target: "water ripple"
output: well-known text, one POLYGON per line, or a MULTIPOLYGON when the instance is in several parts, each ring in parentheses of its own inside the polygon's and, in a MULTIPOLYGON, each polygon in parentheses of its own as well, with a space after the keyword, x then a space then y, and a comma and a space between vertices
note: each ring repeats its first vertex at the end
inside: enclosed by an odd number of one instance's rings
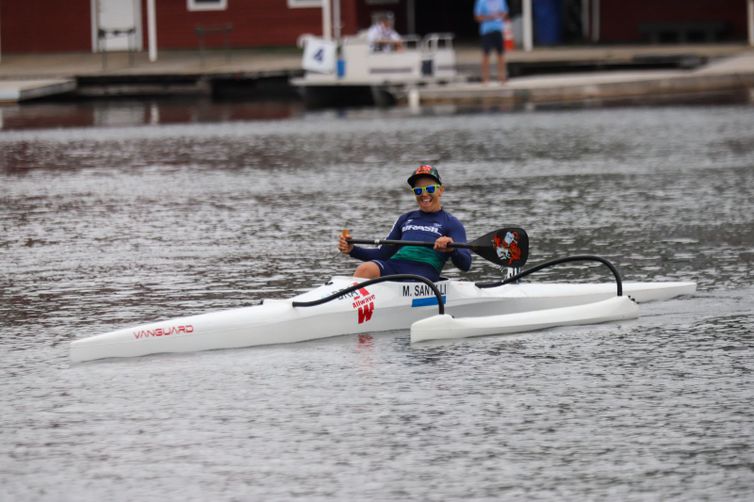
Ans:
MULTIPOLYGON (((19 130, 0 133, 0 352, 3 356, 0 479, 6 498, 44 500, 159 500, 168 492, 183 500, 602 500, 747 500, 754 496, 753 418, 754 242, 754 115, 743 107, 667 108, 502 114, 496 113, 419 116, 353 112, 346 118, 327 112, 287 120, 158 126, 19 130), (508 223, 524 225, 532 240, 531 263, 567 254, 596 253, 612 259, 631 280, 698 280, 701 289, 696 297, 643 306, 640 320, 527 334, 410 346, 406 331, 336 338, 287 346, 173 355, 70 365, 67 354, 69 340, 142 321, 249 305, 267 297, 285 297, 353 270, 355 263, 336 254, 336 237, 345 226, 356 236, 382 237, 398 214, 415 204, 403 181, 411 168, 422 161, 436 162, 446 181, 445 206, 465 222, 471 238, 508 223)), ((543 279, 586 281, 606 279, 603 268, 566 266, 539 275, 543 279)), ((478 259, 465 278, 488 279, 498 272, 478 259)))

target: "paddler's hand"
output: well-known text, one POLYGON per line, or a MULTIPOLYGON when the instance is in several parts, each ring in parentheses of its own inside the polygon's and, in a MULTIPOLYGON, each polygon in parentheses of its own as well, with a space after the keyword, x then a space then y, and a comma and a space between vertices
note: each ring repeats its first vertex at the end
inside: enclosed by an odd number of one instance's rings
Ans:
POLYGON ((338 248, 340 252, 344 254, 348 254, 352 251, 354 246, 352 244, 348 243, 346 239, 350 237, 350 234, 348 230, 343 230, 339 237, 338 248))
POLYGON ((434 246, 434 250, 447 253, 450 253, 454 250, 448 246, 448 244, 453 243, 453 238, 446 236, 442 236, 435 240, 434 246))

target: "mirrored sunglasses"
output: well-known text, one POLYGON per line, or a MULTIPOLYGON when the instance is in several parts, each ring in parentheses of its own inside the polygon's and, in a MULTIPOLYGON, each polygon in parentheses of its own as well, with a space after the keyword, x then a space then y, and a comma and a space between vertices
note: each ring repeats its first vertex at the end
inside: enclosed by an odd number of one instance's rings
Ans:
POLYGON ((433 185, 428 185, 424 187, 412 187, 412 190, 415 196, 420 196, 425 192, 429 194, 434 194, 438 188, 439 189, 441 185, 437 184, 431 184, 433 185))

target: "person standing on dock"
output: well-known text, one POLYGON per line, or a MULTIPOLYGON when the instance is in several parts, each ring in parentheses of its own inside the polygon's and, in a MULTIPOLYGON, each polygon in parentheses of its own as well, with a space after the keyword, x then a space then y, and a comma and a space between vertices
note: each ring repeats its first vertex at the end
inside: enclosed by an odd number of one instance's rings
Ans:
POLYGON ((471 268, 472 259, 469 249, 448 247, 453 242, 466 243, 466 233, 463 224, 455 217, 444 210, 440 200, 444 190, 439 173, 436 168, 425 164, 414 170, 407 181, 416 200, 419 209, 401 215, 396 221, 387 237, 388 240, 422 241, 434 243, 433 247, 384 245, 373 249, 358 247, 348 242, 348 231, 344 230, 339 239, 338 248, 340 252, 365 262, 356 267, 354 277, 370 279, 396 274, 413 274, 422 276, 434 281, 439 280, 441 271, 449 258, 456 267, 463 271, 467 271, 471 268))
POLYGON ((481 68, 483 83, 490 83, 490 66, 489 55, 493 49, 497 55, 497 65, 498 79, 501 84, 507 79, 504 57, 504 39, 503 35, 505 22, 510 22, 506 0, 476 0, 474 11, 475 20, 480 24, 481 43, 483 52, 481 68))

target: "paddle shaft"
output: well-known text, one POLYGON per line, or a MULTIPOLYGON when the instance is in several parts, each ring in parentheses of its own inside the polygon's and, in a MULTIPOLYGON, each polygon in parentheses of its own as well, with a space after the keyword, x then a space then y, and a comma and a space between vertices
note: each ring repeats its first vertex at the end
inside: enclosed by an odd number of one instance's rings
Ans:
MULTIPOLYGON (((397 240, 383 240, 377 239, 373 240, 367 239, 354 239, 348 238, 347 242, 351 244, 365 244, 382 245, 405 246, 413 246, 434 247, 434 242, 397 240)), ((450 248, 459 248, 478 249, 486 246, 475 245, 470 243, 460 243, 452 242, 447 245, 450 248)))
MULTIPOLYGON (((519 227, 504 227, 488 233, 470 242, 452 242, 447 245, 448 249, 461 248, 468 249, 488 261, 500 266, 518 268, 524 265, 528 256, 528 237, 524 229, 519 227)), ((361 244, 378 245, 434 247, 435 242, 397 240, 383 239, 353 239, 348 235, 348 231, 344 230, 342 235, 349 244, 361 244)))

